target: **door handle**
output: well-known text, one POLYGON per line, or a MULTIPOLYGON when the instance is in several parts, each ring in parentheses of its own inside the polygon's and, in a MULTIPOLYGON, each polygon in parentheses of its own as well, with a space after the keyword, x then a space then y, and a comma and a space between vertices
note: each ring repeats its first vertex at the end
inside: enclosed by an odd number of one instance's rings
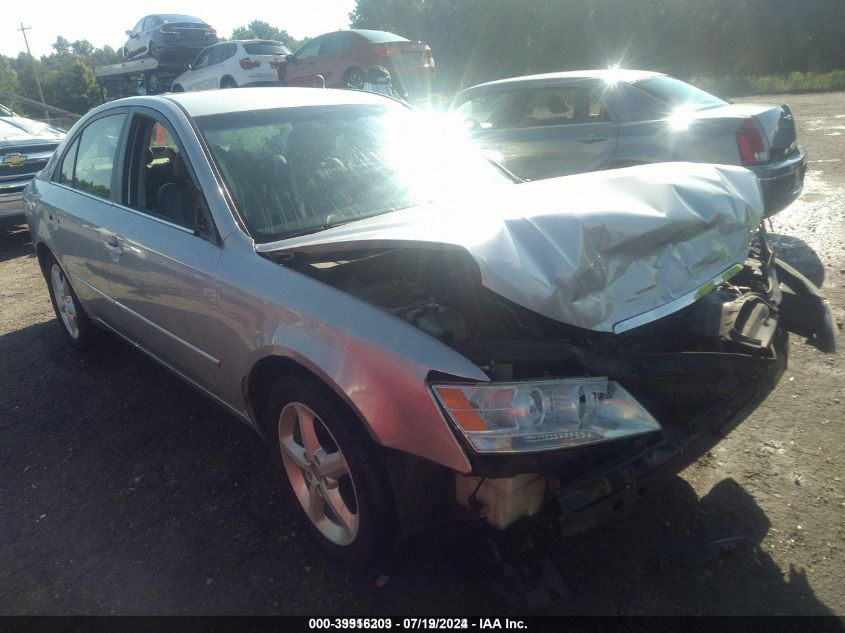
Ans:
POLYGON ((102 240, 104 247, 114 261, 116 261, 124 254, 124 250, 120 243, 119 236, 113 235, 105 235, 102 240))
POLYGON ((605 141, 608 139, 605 137, 585 137, 577 139, 577 141, 582 143, 588 144, 605 141))

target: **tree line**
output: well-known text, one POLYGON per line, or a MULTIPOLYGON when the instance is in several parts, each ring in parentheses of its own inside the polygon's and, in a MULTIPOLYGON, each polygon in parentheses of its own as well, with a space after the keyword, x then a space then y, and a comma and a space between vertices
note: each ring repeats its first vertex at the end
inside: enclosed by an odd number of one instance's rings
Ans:
POLYGON ((430 43, 434 52, 440 91, 448 93, 480 82, 524 74, 603 67, 619 64, 623 67, 663 71, 678 77, 781 74, 795 71, 824 72, 845 67, 845 0, 586 0, 358 0, 350 16, 351 27, 385 30, 430 43))

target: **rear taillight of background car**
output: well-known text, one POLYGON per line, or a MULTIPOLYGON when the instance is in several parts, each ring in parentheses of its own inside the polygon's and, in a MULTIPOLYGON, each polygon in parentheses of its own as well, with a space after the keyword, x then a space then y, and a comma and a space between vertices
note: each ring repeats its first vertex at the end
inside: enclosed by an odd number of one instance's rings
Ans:
POLYGON ((262 62, 248 58, 243 59, 239 60, 239 64, 242 69, 248 70, 260 66, 262 62))
POLYGON ((384 57, 391 57, 393 53, 391 48, 386 45, 377 45, 372 48, 373 52, 378 55, 384 57))
POLYGON ((742 163, 745 165, 752 165, 769 161, 771 158, 771 154, 768 140, 762 128, 755 118, 751 117, 744 121, 737 132, 736 137, 742 163))
POLYGON ((204 30, 204 35, 207 36, 212 36, 216 35, 216 29, 212 28, 210 28, 204 30))

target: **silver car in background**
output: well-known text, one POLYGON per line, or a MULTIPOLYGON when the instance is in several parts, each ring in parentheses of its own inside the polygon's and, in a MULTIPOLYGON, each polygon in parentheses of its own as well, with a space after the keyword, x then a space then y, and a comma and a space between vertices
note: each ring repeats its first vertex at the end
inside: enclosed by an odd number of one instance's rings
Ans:
POLYGON ((521 178, 532 180, 597 170, 668 161, 687 161, 746 166, 760 178, 767 217, 785 208, 801 194, 806 168, 806 152, 798 146, 793 116, 787 105, 731 104, 680 80, 655 72, 613 69, 564 72, 518 77, 481 84, 464 90, 452 102, 451 109, 470 129, 481 148, 502 153, 505 166, 521 178))
POLYGON ((26 189, 25 198, 33 242, 62 331, 72 346, 83 350, 103 327, 123 337, 261 433, 308 532, 334 557, 360 566, 390 551, 398 536, 458 516, 502 530, 541 512, 568 534, 614 516, 716 443, 773 390, 785 367, 788 329, 824 351, 835 351, 837 339, 828 304, 806 277, 774 258, 763 233, 755 238, 763 210, 758 181, 744 168, 693 164, 648 166, 527 183, 517 182, 466 142, 393 99, 362 92, 289 87, 126 98, 93 109, 73 128, 49 164, 26 189))
POLYGON ((36 172, 43 168, 64 136, 64 131, 50 125, 19 116, 4 106, 0 106, 0 228, 21 224, 26 221, 23 204, 23 190, 36 172))

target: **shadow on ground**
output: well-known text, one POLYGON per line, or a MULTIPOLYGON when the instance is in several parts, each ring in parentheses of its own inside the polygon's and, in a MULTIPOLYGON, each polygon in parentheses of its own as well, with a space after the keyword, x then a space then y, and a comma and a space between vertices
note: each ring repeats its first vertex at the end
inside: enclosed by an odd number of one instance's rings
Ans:
MULTIPOLYGON (((357 574, 331 565, 303 535, 277 485, 262 444, 253 432, 129 346, 105 335, 95 351, 81 356, 66 346, 57 323, 50 321, 0 336, 3 361, 0 371, 0 463, 0 614, 117 613, 127 614, 316 613, 524 613, 530 609, 488 563, 468 553, 467 532, 451 528, 415 540, 386 568, 357 574)), ((538 544, 538 554, 556 563, 564 583, 542 613, 602 614, 749 613, 825 614, 830 610, 816 598, 803 570, 781 570, 760 546, 770 522, 751 496, 733 480, 722 481, 700 501, 688 483, 678 478, 614 523, 565 541, 551 540, 538 544), (733 553, 699 567, 658 566, 660 555, 702 540, 745 534, 749 539, 733 553)))
POLYGON ((26 225, 10 227, 0 227, 0 263, 24 255, 33 255, 31 244, 31 236, 26 225))

